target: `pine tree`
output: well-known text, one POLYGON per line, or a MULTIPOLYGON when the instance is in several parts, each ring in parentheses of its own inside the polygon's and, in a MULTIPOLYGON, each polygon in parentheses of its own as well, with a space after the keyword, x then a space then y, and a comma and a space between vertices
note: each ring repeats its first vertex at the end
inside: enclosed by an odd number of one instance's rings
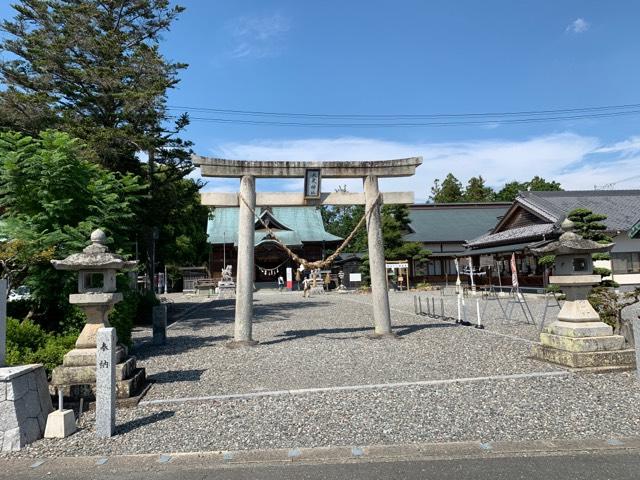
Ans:
MULTIPOLYGON (((168 0, 23 0, 13 6, 16 12, 15 18, 3 21, 0 28, 8 34, 0 44, 0 50, 11 53, 0 60, 0 82, 6 85, 6 90, 0 93, 0 126, 33 135, 44 129, 59 128, 81 139, 93 149, 100 163, 113 170, 138 173, 140 166, 135 155, 138 151, 147 151, 164 146, 168 139, 162 124, 168 119, 165 106, 167 89, 174 87, 178 81, 177 74, 186 64, 168 62, 159 52, 159 37, 184 8, 170 5, 168 0)), ((177 131, 186 125, 182 117, 177 123, 177 131)))
POLYGON ((489 202, 493 200, 495 194, 492 188, 485 185, 485 181, 481 175, 477 177, 471 177, 468 181, 468 183, 464 193, 464 201, 469 202, 489 202))
POLYGON ((429 200, 434 203, 457 203, 463 201, 464 197, 463 196, 462 183, 450 172, 440 184, 439 178, 434 181, 434 185, 431 190, 431 195, 429 200))

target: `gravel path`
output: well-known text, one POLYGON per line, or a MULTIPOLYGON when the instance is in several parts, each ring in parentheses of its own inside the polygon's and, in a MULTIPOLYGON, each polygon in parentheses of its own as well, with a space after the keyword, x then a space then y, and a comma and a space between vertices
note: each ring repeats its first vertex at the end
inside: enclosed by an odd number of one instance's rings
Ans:
POLYGON ((84 417, 83 430, 63 440, 41 440, 19 453, 22 456, 97 455, 103 456, 132 453, 154 453, 324 446, 350 446, 441 441, 482 441, 573 438, 610 438, 639 435, 640 429, 640 390, 632 373, 619 373, 607 375, 571 375, 563 377, 453 384, 368 391, 338 392, 258 398, 244 400, 149 406, 119 411, 117 436, 101 441, 94 436, 92 415, 84 417))
POLYGON ((160 349, 145 342, 135 352, 150 377, 156 383, 147 395, 147 400, 333 386, 403 382, 559 370, 555 367, 527 358, 530 345, 526 340, 535 337, 535 327, 523 325, 501 328, 489 326, 483 331, 413 314, 413 296, 405 293, 394 296, 392 318, 398 340, 372 340, 366 336, 372 332, 372 311, 368 295, 324 295, 304 300, 299 295, 258 293, 255 304, 254 338, 262 342, 257 348, 229 349, 224 346, 233 334, 233 300, 215 301, 203 305, 168 331, 168 344, 160 349), (513 334, 513 338, 492 333, 513 334))
MULTIPOLYGON (((412 443, 417 442, 475 440, 483 441, 631 436, 640 435, 640 386, 633 372, 598 375, 568 373, 564 369, 528 358, 531 342, 537 338, 537 327, 521 323, 505 325, 493 301, 485 312, 485 331, 413 314, 413 294, 391 294, 392 321, 399 339, 370 340, 366 335, 372 331, 371 307, 368 295, 321 295, 305 301, 299 295, 264 292, 256 294, 254 337, 262 343, 256 347, 235 350, 224 347, 233 332, 233 301, 173 300, 192 304, 175 310, 188 313, 168 330, 168 344, 161 348, 151 346, 149 328, 135 331, 136 354, 154 384, 144 401, 158 402, 118 411, 117 436, 105 441, 95 438, 92 412, 83 416, 81 431, 64 440, 42 440, 11 456, 103 455, 189 451, 412 443), (444 383, 273 395, 268 391, 430 381, 443 379, 444 383), (222 400, 199 400, 176 404, 172 398, 256 393, 253 397, 222 400), (491 378, 475 381, 454 381, 461 378, 501 376, 523 374, 526 378, 491 378)), ((545 303, 532 300, 530 306, 537 317, 545 303)), ((445 297, 447 311, 455 312, 455 297, 445 297)))

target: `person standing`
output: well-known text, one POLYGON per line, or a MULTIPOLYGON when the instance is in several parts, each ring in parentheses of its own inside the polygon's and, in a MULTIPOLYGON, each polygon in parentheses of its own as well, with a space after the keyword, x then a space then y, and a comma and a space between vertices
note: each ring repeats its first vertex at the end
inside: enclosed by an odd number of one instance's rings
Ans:
POLYGON ((301 273, 299 269, 297 269, 295 278, 297 285, 297 290, 300 291, 301 289, 301 273))
POLYGON ((303 287, 303 298, 310 297, 311 291, 311 282, 309 278, 305 277, 302 283, 303 287))
POLYGON ((284 280, 282 276, 283 275, 279 275, 277 280, 278 288, 279 291, 282 292, 284 287, 284 280))

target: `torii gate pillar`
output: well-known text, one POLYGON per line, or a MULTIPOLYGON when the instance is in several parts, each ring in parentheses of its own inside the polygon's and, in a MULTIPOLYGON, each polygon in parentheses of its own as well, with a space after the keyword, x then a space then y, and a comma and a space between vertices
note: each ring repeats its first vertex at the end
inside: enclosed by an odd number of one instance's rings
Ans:
POLYGON ((395 192, 380 194, 378 187, 378 177, 392 177, 411 176, 422 162, 421 157, 382 161, 356 162, 297 162, 241 161, 202 157, 195 155, 191 158, 194 164, 200 167, 203 176, 240 178, 240 194, 208 192, 201 194, 201 203, 208 206, 227 207, 239 207, 237 272, 234 341, 229 343, 230 347, 256 344, 252 336, 255 223, 255 206, 354 205, 365 205, 372 293, 374 325, 374 337, 392 337, 390 314, 380 210, 380 203, 401 204, 413 204, 413 192, 395 192), (364 194, 343 192, 323 193, 316 198, 300 193, 276 193, 262 192, 255 194, 255 178, 303 178, 311 170, 321 173, 321 178, 362 178, 364 183, 364 194))
POLYGON ((252 337, 253 296, 254 274, 254 243, 255 219, 254 214, 256 203, 255 177, 248 175, 241 177, 240 186, 240 195, 242 199, 239 203, 237 274, 236 293, 236 306, 234 334, 234 341, 231 345, 235 346, 252 345, 256 344, 252 337))
POLYGON ((368 248, 372 294, 374 325, 374 337, 392 335, 390 312, 383 242, 379 196, 378 180, 376 176, 370 175, 364 178, 365 212, 369 212, 366 222, 368 237, 368 248))

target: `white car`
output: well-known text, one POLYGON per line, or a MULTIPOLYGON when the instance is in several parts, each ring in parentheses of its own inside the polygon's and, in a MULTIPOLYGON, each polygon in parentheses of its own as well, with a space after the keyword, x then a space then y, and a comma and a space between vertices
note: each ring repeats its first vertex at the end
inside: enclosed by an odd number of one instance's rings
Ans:
POLYGON ((31 298, 30 291, 27 286, 23 285, 11 290, 8 297, 8 301, 10 302, 12 301, 27 300, 31 298))

